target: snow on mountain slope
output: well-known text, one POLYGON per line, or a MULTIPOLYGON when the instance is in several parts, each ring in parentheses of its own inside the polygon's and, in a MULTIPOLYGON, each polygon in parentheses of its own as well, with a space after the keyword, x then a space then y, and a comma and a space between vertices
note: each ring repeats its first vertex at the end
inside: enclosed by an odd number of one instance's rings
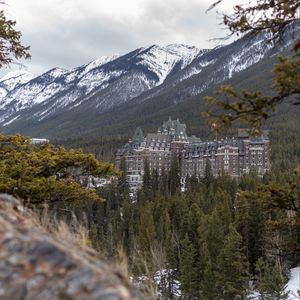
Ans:
POLYGON ((183 62, 183 67, 185 67, 198 55, 199 51, 199 49, 193 46, 190 46, 182 44, 171 44, 164 47, 169 53, 172 53, 180 57, 183 62))
POLYGON ((173 44, 166 46, 153 45, 149 47, 136 49, 126 54, 104 57, 100 58, 82 66, 68 70, 56 68, 15 87, 7 92, 2 92, 3 96, 0 100, 0 126, 7 128, 19 128, 26 120, 26 124, 35 124, 52 117, 62 116, 66 111, 69 115, 73 113, 79 116, 89 111, 96 111, 102 113, 129 102, 135 106, 147 101, 155 103, 163 97, 165 105, 173 105, 202 92, 211 86, 232 77, 237 73, 248 68, 261 60, 268 54, 271 46, 265 44, 266 36, 259 35, 253 39, 246 37, 240 39, 228 45, 208 50, 180 44, 173 44))
POLYGON ((125 72, 121 70, 118 70, 110 72, 106 72, 103 70, 94 70, 92 71, 87 73, 82 77, 78 83, 78 87, 84 87, 86 90, 87 95, 89 93, 94 89, 102 85, 111 80, 120 76, 125 72))
POLYGON ((120 57, 120 55, 113 55, 111 56, 103 56, 91 62, 86 65, 85 66, 85 72, 87 72, 95 68, 103 65, 120 57))
POLYGON ((198 48, 180 44, 173 44, 165 47, 161 47, 154 45, 149 48, 143 53, 138 56, 142 60, 138 64, 146 66, 149 70, 155 73, 158 77, 158 84, 163 83, 166 78, 170 73, 173 69, 176 64, 180 63, 180 69, 185 68, 196 56, 199 52, 198 48))
POLYGON ((23 84, 29 81, 35 77, 34 75, 24 70, 18 70, 10 72, 0 79, 0 84, 5 84, 8 88, 10 90, 14 89, 17 85, 23 84))
MULTIPOLYGON (((28 80, 27 84, 24 84, 15 88, 8 92, 0 102, 0 111, 13 105, 13 109, 10 107, 10 111, 19 111, 35 105, 40 104, 57 94, 62 93, 69 88, 68 84, 79 78, 90 71, 116 58, 118 56, 113 56, 111 57, 102 57, 83 66, 78 68, 75 68, 69 71, 61 68, 54 68, 39 76, 28 80)), ((93 84, 86 84, 90 87, 93 84)), ((99 81, 97 77, 93 79, 99 81)))
POLYGON ((176 73, 170 80, 166 80, 163 84, 147 93, 140 101, 149 101, 163 94, 168 96, 168 101, 174 104, 179 103, 189 97, 198 95, 213 85, 220 83, 225 80, 261 61, 266 55, 275 54, 280 50, 275 48, 274 53, 271 53, 272 44, 266 44, 266 35, 262 34, 250 38, 246 37, 240 39, 228 45, 220 46, 208 51, 200 51, 198 55, 184 68, 176 73), (179 86, 181 88, 175 88, 179 86))
POLYGON ((16 70, 18 71, 14 71, 10 72, 0 79, 0 101, 6 96, 8 92, 12 90, 18 86, 24 84, 29 81, 35 77, 34 75, 24 70, 16 70))
POLYGON ((6 85, 10 80, 11 84, 12 82, 15 83, 15 84, 10 86, 12 88, 13 88, 17 85, 16 84, 22 84, 27 82, 33 78, 34 76, 34 75, 25 70, 15 70, 17 71, 12 71, 7 74, 0 79, 0 82, 6 82, 6 85))
POLYGON ((61 87, 60 85, 55 83, 55 79, 63 75, 67 71, 59 68, 54 68, 38 77, 32 79, 26 83, 17 86, 13 89, 7 93, 6 97, 1 100, 0 105, 0 109, 5 109, 9 105, 13 104, 15 112, 33 105, 34 104, 42 102, 54 93, 58 91, 61 87))
POLYGON ((101 110, 106 109, 127 101, 137 96, 147 90, 164 82, 168 75, 184 68, 198 55, 199 49, 190 46, 173 44, 165 47, 154 46, 138 49, 122 56, 118 55, 102 57, 80 67, 69 70, 55 68, 35 78, 30 78, 26 84, 18 85, 4 93, 0 103, 0 117, 3 126, 11 124, 10 120, 20 111, 34 107, 41 107, 32 116, 38 120, 41 120, 66 107, 69 110, 80 105, 86 101, 90 101, 92 96, 97 95, 104 90, 102 97, 98 97, 96 102, 95 107, 101 110))
POLYGON ((105 64, 118 58, 121 55, 114 55, 110 56, 103 56, 82 66, 72 69, 66 74, 65 75, 65 82, 68 83, 69 83, 75 80, 76 79, 80 78, 90 71, 98 67, 105 65, 105 64))

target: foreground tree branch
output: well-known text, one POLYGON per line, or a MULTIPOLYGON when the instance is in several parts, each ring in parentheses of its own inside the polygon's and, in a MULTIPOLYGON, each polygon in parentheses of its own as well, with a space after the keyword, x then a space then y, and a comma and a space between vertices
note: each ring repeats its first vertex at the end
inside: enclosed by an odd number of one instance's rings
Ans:
MULTIPOLYGON (((300 39, 296 39, 294 28, 299 22, 299 16, 300 2, 297 0, 259 0, 251 2, 249 5, 235 5, 234 12, 230 15, 223 14, 223 21, 232 34, 243 35, 255 35, 259 33, 265 33, 267 42, 281 42, 284 36, 289 29, 295 41, 292 51, 292 57, 279 56, 279 63, 274 66, 273 71, 273 87, 275 91, 274 96, 263 95, 261 92, 237 91, 232 87, 227 85, 221 86, 214 97, 204 97, 205 101, 214 108, 204 114, 208 119, 214 129, 217 130, 224 127, 229 127, 236 121, 241 121, 251 129, 252 134, 256 134, 260 132, 264 121, 269 118, 279 104, 283 102, 288 102, 296 105, 300 104, 300 39)), ((212 9, 222 1, 217 1, 208 9, 212 9)))
MULTIPOLYGON (((23 46, 21 42, 21 38, 22 36, 21 32, 15 29, 16 22, 12 20, 7 19, 5 15, 3 10, 0 10, 0 68, 11 63, 16 59, 22 59, 20 58, 29 59, 30 57, 29 51, 30 47, 28 46, 23 46)), ((4 5, 3 0, 0 5, 4 5)))

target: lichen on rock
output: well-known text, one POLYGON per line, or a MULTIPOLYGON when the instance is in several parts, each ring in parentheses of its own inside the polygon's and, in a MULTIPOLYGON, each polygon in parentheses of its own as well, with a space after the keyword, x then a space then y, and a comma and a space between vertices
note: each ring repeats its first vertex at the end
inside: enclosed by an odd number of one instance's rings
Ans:
POLYGON ((18 200, 8 195, 0 195, 0 300, 8 299, 19 300, 33 300, 37 299, 48 300, 65 299, 63 300, 79 299, 124 300, 141 299, 139 294, 119 272, 101 261, 94 250, 75 247, 53 237, 33 220, 31 214, 26 211, 18 200))

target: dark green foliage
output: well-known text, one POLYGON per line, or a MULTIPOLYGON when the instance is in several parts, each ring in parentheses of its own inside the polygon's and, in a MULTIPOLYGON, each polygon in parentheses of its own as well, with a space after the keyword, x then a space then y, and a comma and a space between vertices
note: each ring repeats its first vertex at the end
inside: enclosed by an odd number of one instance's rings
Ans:
MULTIPOLYGON (((85 190, 75 182, 70 169, 78 169, 86 174, 102 175, 112 171, 111 166, 99 162, 93 157, 78 151, 71 151, 46 145, 39 147, 31 147, 26 139, 19 137, 1 137, 0 154, 0 190, 23 197, 27 203, 34 205, 47 201, 51 203, 51 209, 60 217, 69 218, 74 211, 80 222, 87 224, 92 246, 110 260, 115 259, 119 245, 124 250, 130 264, 130 272, 137 276, 144 275, 150 276, 161 268, 171 270, 162 286, 163 296, 172 299, 173 291, 169 288, 176 280, 180 280, 184 299, 227 300, 246 299, 249 278, 256 279, 256 287, 263 299, 286 299, 283 288, 286 281, 281 266, 299 263, 300 235, 300 197, 299 166, 292 175, 290 170, 299 164, 300 123, 298 106, 290 110, 290 103, 282 103, 274 117, 268 120, 267 125, 271 132, 273 170, 263 178, 258 178, 253 171, 242 177, 238 183, 225 175, 216 178, 212 176, 209 161, 206 165, 205 176, 199 180, 195 175, 187 179, 187 193, 181 193, 177 159, 173 156, 171 171, 168 175, 164 170, 160 177, 156 171, 151 174, 146 162, 143 188, 136 203, 131 203, 123 162, 123 172, 118 180, 98 191, 106 201, 100 201, 99 195, 93 190, 85 190), (271 254, 276 258, 271 262, 265 258, 271 254), (61 173, 61 181, 56 181, 54 175, 61 173)), ((123 144, 131 130, 138 125, 144 125, 144 129, 151 131, 168 115, 179 117, 186 122, 192 133, 202 137, 212 137, 207 125, 199 116, 206 108, 198 96, 172 106, 171 95, 180 94, 181 85, 178 86, 139 106, 134 102, 128 106, 122 106, 105 115, 94 111, 84 119, 80 119, 79 130, 81 137, 69 137, 68 114, 62 116, 60 139, 70 146, 82 147, 86 152, 91 151, 99 157, 112 160, 116 149, 123 144)), ((277 94, 269 96, 271 88, 271 66, 275 60, 271 56, 227 81, 235 88, 225 86, 222 91, 241 102, 220 104, 224 108, 235 112, 231 118, 222 120, 228 123, 241 116, 251 125, 258 128, 262 119, 267 119, 271 110, 288 95, 299 94, 299 42, 292 58, 282 57, 274 70, 276 77, 274 83, 277 94), (254 92, 252 88, 261 89, 261 93, 254 92)), ((247 31, 248 21, 244 17, 231 20, 225 17, 225 22, 233 32, 247 31)), ((275 10, 290 11, 292 20, 299 1, 279 1, 272 1, 275 10)), ((32 131, 40 134, 55 127, 55 119, 39 125, 32 131)), ((213 95, 213 87, 204 93, 213 95)), ((243 8, 237 8, 237 15, 241 14, 243 8)), ((225 134, 232 135, 234 131, 229 129, 225 134)), ((258 2, 268 5, 269 1, 262 0, 258 2)), ((268 20, 261 25, 268 26, 268 20)))
MULTIPOLYGON (((252 91, 244 89, 242 91, 238 91, 229 85, 222 85, 216 93, 217 98, 209 96, 205 97, 206 102, 222 109, 221 111, 209 112, 206 115, 215 128, 219 129, 225 126, 229 128, 236 120, 246 123, 252 133, 256 134, 261 131, 263 124, 271 115, 274 110, 283 102, 299 105, 300 83, 300 40, 296 33, 291 33, 292 29, 297 26, 299 15, 299 9, 300 5, 298 0, 257 0, 247 5, 236 5, 234 8, 234 13, 230 15, 224 14, 223 21, 226 27, 234 34, 239 34, 251 36, 259 34, 263 32, 266 36, 266 42, 275 42, 274 46, 278 42, 285 43, 285 34, 289 31, 294 43, 291 56, 279 56, 279 63, 275 64, 273 71, 273 87, 274 91, 270 94, 264 94, 260 91, 252 91)), ((219 0, 215 5, 223 1, 219 0)))
POLYGON ((181 243, 180 262, 180 278, 181 286, 183 294, 183 299, 193 299, 195 294, 197 291, 197 283, 195 279, 196 275, 195 270, 195 257, 196 251, 193 244, 189 239, 187 233, 181 243))
POLYGON ((212 260, 211 256, 207 247, 206 243, 204 242, 202 246, 202 250, 203 260, 205 262, 203 268, 203 277, 201 283, 200 291, 201 295, 201 299, 206 300, 214 299, 217 297, 216 278, 215 276, 216 274, 213 267, 212 260))
POLYGON ((172 158, 171 165, 171 167, 168 180, 168 189, 171 195, 174 195, 180 188, 180 182, 179 169, 177 156, 174 155, 172 158))
POLYGON ((214 177, 212 173, 211 164, 209 160, 210 159, 207 159, 205 167, 204 178, 203 177, 203 182, 206 186, 208 189, 210 185, 213 184, 214 180, 214 177))
MULTIPOLYGON (((283 34, 289 30, 289 25, 299 18, 299 11, 300 3, 296 0, 275 0, 271 1, 267 0, 258 0, 251 2, 247 5, 234 5, 232 13, 223 15, 223 22, 233 34, 239 35, 247 33, 252 35, 256 35, 262 31, 269 32, 272 34, 271 38, 267 40, 268 42, 276 40, 281 40, 283 34)), ((216 2, 209 8, 211 9, 218 5, 222 0, 216 2)))
MULTIPOLYGON (((13 62, 14 57, 16 59, 24 58, 26 59, 30 58, 29 51, 28 53, 29 47, 22 46, 21 41, 21 32, 15 30, 16 21, 11 20, 7 19, 5 15, 3 9, 0 12, 0 68, 13 62)), ((1 0, 0 5, 5 5, 1 0)))
POLYGON ((288 299, 288 293, 284 291, 287 282, 286 277, 283 273, 282 269, 278 260, 274 262, 269 262, 264 260, 261 258, 257 261, 256 268, 257 274, 256 279, 256 283, 257 289, 259 293, 259 300, 284 300, 288 299))
POLYGON ((144 253, 149 255, 150 257, 151 250, 155 249, 156 245, 156 230, 153 217, 152 208, 152 204, 148 201, 141 207, 139 223, 138 242, 140 250, 144 253))
POLYGON ((266 246, 266 241, 264 240, 266 236, 266 213, 263 207, 263 200, 259 197, 254 197, 250 199, 242 195, 246 194, 241 193, 237 199, 236 216, 236 221, 235 221, 238 232, 242 235, 245 249, 245 252, 249 262, 251 272, 254 273, 256 261, 264 254, 264 250, 266 246))
POLYGON ((235 229, 231 227, 227 236, 225 240, 224 245, 217 259, 217 286, 219 298, 225 300, 245 299, 247 294, 247 290, 249 278, 247 272, 247 262, 246 258, 243 253, 242 244, 242 238, 235 229))
POLYGON ((60 202, 77 201, 81 199, 93 200, 100 199, 94 190, 88 190, 80 186, 78 182, 78 176, 83 175, 105 176, 114 172, 112 165, 98 161, 92 154, 85 154, 80 151, 70 150, 66 150, 62 147, 55 147, 49 144, 45 144, 38 146, 31 145, 30 139, 20 136, 8 136, 0 135, 0 192, 9 193, 24 199, 26 204, 53 203, 60 202))
POLYGON ((144 165, 144 169, 143 182, 142 191, 144 195, 145 199, 151 199, 152 197, 153 192, 152 183, 152 178, 150 172, 148 160, 146 158, 144 165))
MULTIPOLYGON (((118 249, 123 249, 130 266, 130 272, 137 276, 154 273, 159 270, 168 270, 160 287, 164 296, 171 299, 174 292, 171 287, 176 284, 176 280, 180 280, 184 299, 232 299, 245 296, 247 290, 248 270, 253 279, 257 275, 258 258, 267 256, 276 247, 286 258, 286 263, 295 263, 299 257, 294 249, 299 246, 299 239, 295 238, 299 231, 299 174, 297 169, 293 175, 286 173, 271 173, 259 179, 254 172, 244 176, 238 183, 227 175, 213 178, 208 163, 205 178, 198 179, 195 175, 187 179, 187 189, 184 193, 180 191, 177 160, 173 159, 171 173, 162 172, 161 176, 155 171, 151 174, 146 168, 144 186, 134 204, 129 197, 129 190, 125 175, 125 165, 122 161, 119 179, 97 191, 82 189, 75 181, 74 172, 80 170, 80 174, 95 174, 102 175, 113 170, 110 165, 101 163, 94 158, 79 151, 67 150, 49 145, 31 146, 25 137, 1 137, 0 189, 21 196, 34 207, 46 200, 50 205, 50 210, 58 217, 69 221, 73 215, 88 228, 91 245, 110 261, 114 260, 118 255, 118 249), (289 215, 281 212, 282 208, 293 213, 292 223, 289 215), (60 173, 60 181, 56 182, 54 174, 60 173), (99 194, 104 200, 100 200, 99 194)), ((268 280, 261 275, 262 280, 268 280)), ((275 286, 274 293, 278 290, 275 286)))

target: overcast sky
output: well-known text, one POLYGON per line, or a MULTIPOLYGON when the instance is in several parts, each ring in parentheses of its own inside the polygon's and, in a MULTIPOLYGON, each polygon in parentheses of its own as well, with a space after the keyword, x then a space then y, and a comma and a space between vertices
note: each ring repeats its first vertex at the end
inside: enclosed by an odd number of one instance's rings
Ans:
MULTIPOLYGON (((148 46, 153 44, 164 45, 175 43, 182 43, 196 46, 200 48, 212 48, 216 43, 209 40, 214 38, 223 36, 227 33, 222 26, 220 17, 215 11, 205 12, 213 0, 6 0, 6 4, 4 9, 9 17, 17 21, 17 29, 21 31, 23 35, 22 40, 24 45, 30 45, 31 60, 24 62, 29 71, 35 74, 40 74, 53 67, 72 68, 88 62, 103 55, 122 54, 137 48, 148 46)), ((218 11, 229 10, 237 0, 224 0, 224 4, 218 7, 218 11)), ((8 72, 10 70, 2 70, 1 74, 8 72)))

